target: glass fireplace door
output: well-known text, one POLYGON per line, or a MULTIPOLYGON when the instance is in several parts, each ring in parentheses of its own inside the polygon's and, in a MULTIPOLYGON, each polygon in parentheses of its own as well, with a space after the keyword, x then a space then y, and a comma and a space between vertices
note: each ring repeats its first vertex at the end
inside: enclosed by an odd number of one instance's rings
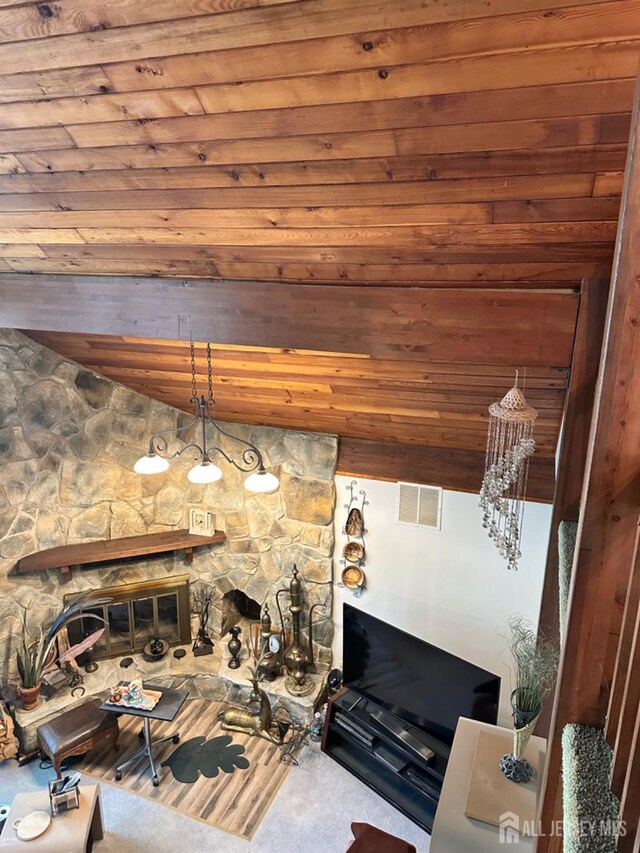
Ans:
MULTIPOLYGON (((93 658, 97 659, 122 656, 141 651, 152 638, 158 637, 167 641, 170 646, 191 644, 189 584, 189 575, 181 575, 158 580, 123 585, 106 589, 96 590, 96 595, 114 599, 108 603, 95 608, 87 607, 84 618, 72 622, 68 629, 70 643, 75 644, 104 625, 106 630, 94 648, 93 658), (89 617, 92 613, 104 618, 104 622, 89 617)), ((74 596, 65 596, 65 604, 72 600, 74 596)))

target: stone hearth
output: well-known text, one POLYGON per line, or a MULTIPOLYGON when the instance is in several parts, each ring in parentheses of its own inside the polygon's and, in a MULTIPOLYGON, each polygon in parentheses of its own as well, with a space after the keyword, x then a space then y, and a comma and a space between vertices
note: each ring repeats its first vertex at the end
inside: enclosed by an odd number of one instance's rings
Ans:
MULTIPOLYGON (((243 649, 241 667, 234 671, 227 666, 230 657, 226 640, 216 642, 212 655, 194 658, 189 647, 184 647, 187 655, 179 660, 174 657, 171 650, 161 661, 150 663, 140 654, 133 655, 133 664, 126 669, 120 668, 118 659, 101 660, 97 671, 90 674, 80 670, 84 678, 85 696, 72 697, 67 686, 60 687, 50 699, 41 698, 37 709, 25 713, 17 702, 11 710, 16 722, 16 732, 24 755, 36 749, 36 728, 61 713, 85 702, 92 696, 106 698, 109 688, 122 680, 141 679, 146 682, 168 687, 177 687, 189 691, 190 698, 202 698, 245 705, 251 693, 246 649, 243 649)), ((293 697, 286 691, 283 677, 269 683, 262 683, 261 687, 269 696, 274 712, 279 708, 285 708, 296 723, 309 723, 312 719, 314 702, 327 672, 308 676, 317 686, 307 697, 293 697)))

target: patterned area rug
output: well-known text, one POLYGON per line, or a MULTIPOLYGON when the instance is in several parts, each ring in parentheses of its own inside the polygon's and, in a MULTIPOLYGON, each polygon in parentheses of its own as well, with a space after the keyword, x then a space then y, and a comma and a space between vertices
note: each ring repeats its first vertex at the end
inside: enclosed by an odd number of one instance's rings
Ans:
POLYGON ((223 830, 250 840, 267 812, 290 767, 280 760, 280 749, 263 739, 221 730, 217 714, 224 704, 200 699, 188 700, 172 724, 152 720, 151 727, 153 739, 179 731, 182 739, 179 747, 170 742, 160 746, 156 753, 156 764, 160 778, 160 785, 154 788, 146 757, 125 769, 121 783, 115 781, 115 767, 140 748, 140 719, 123 714, 120 719, 120 749, 115 753, 108 745, 94 749, 77 768, 80 772, 124 788, 129 791, 223 830))

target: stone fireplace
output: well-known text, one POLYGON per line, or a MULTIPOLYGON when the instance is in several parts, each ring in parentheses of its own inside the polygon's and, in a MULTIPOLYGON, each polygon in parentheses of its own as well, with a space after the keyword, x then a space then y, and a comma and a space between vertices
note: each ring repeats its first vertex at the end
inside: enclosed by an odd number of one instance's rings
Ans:
POLYGON ((212 655, 194 660, 185 641, 185 604, 174 588, 178 576, 212 585, 215 590, 208 629, 215 644, 220 674, 246 684, 246 671, 226 669, 228 654, 223 634, 232 618, 253 620, 259 606, 267 602, 276 628, 277 623, 276 590, 288 584, 294 564, 298 565, 308 605, 329 603, 314 627, 315 658, 323 672, 330 668, 333 628, 331 616, 334 485, 337 437, 238 424, 229 425, 229 431, 258 445, 268 467, 280 476, 280 489, 272 494, 248 494, 243 487, 243 476, 230 465, 224 466, 223 480, 204 486, 187 481, 188 460, 152 477, 141 477, 131 470, 151 432, 183 424, 187 416, 68 361, 17 332, 0 330, 0 650, 0 685, 9 696, 17 683, 14 648, 19 627, 19 605, 25 608, 32 628, 49 625, 68 595, 89 589, 110 590, 119 600, 107 614, 111 636, 97 652, 114 658, 100 662, 101 677, 122 676, 117 660, 138 649, 151 630, 180 641, 188 650, 179 667, 170 651, 172 679, 190 679, 189 666, 213 667, 212 655), (157 555, 84 569, 74 568, 66 582, 54 571, 19 576, 9 575, 17 560, 29 554, 52 547, 188 527, 189 508, 196 506, 213 511, 216 528, 227 534, 225 543, 197 548, 190 566, 181 553, 157 555), (145 593, 145 584, 155 584, 155 592, 145 593))

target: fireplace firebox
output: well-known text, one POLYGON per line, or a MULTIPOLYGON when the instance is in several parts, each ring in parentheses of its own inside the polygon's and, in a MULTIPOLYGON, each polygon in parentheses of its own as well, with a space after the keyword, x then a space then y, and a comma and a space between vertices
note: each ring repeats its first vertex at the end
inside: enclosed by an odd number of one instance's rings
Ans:
POLYGON ((260 620, 261 614, 261 607, 259 603, 240 590, 233 589, 223 595, 222 602, 222 617, 221 636, 227 634, 230 628, 245 622, 249 624, 253 622, 256 623, 260 620))
MULTIPOLYGON (((165 640, 171 646, 191 644, 189 575, 183 574, 154 580, 138 582, 99 589, 100 596, 112 598, 109 603, 93 607, 88 606, 80 612, 88 617, 70 623, 68 629, 70 643, 75 644, 96 630, 99 625, 104 625, 105 631, 93 650, 93 659, 111 658, 142 651, 151 639, 157 637, 165 640), (91 618, 90 614, 102 617, 103 623, 91 618)), ((74 596, 65 596, 66 605, 74 596)))

